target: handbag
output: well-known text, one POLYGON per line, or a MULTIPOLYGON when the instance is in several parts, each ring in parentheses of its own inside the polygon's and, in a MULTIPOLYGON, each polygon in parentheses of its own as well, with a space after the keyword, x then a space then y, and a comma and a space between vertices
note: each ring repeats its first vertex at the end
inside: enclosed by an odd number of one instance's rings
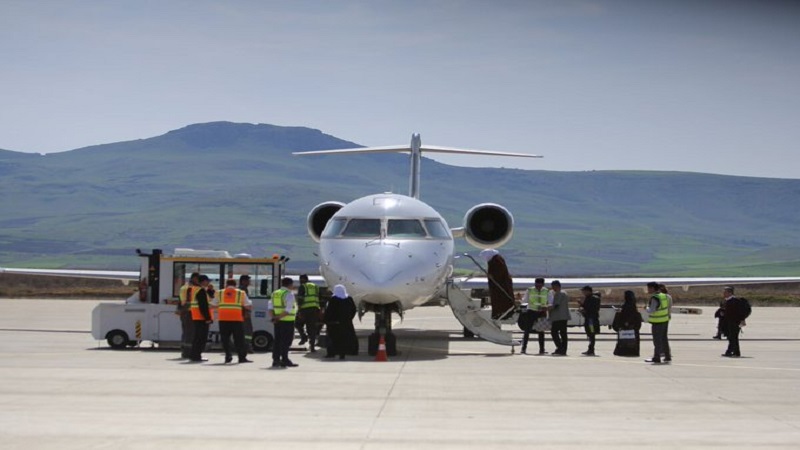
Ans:
POLYGON ((551 323, 544 314, 543 316, 537 319, 533 326, 533 330, 539 332, 543 332, 550 331, 551 327, 551 323))
POLYGON ((636 336, 635 334, 635 330, 631 329, 629 330, 620 330, 618 333, 618 339, 621 340, 635 340, 636 336))

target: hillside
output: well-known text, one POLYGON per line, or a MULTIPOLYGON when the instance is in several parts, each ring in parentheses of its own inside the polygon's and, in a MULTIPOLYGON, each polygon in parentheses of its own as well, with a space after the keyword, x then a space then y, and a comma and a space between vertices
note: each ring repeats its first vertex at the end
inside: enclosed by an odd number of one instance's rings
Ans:
MULTIPOLYGON (((188 247, 225 249, 256 254, 279 252, 291 255, 293 268, 314 270, 314 245, 305 232, 305 216, 316 203, 328 200, 348 201, 375 191, 407 192, 407 157, 400 155, 361 155, 314 157, 291 157, 291 151, 344 148, 358 145, 308 128, 218 122, 192 125, 152 138, 95 146, 43 156, 0 150, 0 266, 134 268, 133 249, 188 247)), ((647 172, 556 172, 453 167, 425 159, 422 170, 422 198, 440 211, 452 226, 459 226, 465 211, 476 202, 500 202, 513 212, 517 225, 514 240, 503 250, 515 272, 528 274, 795 275, 800 271, 800 237, 796 232, 800 211, 794 207, 800 195, 800 180, 761 179, 689 173, 647 172)))

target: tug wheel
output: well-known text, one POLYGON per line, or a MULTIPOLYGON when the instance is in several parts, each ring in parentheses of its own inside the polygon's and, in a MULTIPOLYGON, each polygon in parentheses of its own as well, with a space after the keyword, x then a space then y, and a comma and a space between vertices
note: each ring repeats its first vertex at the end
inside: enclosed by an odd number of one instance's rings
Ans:
POLYGON ((127 333, 121 330, 112 330, 106 334, 106 339, 110 347, 114 349, 124 349, 128 345, 129 339, 127 333))

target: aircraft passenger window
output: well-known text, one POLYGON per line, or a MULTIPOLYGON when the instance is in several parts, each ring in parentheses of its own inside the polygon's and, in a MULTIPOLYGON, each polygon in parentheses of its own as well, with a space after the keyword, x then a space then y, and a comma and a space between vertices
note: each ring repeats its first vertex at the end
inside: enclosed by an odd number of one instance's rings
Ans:
POLYGON ((420 222, 420 221, 412 219, 391 219, 388 221, 387 234, 388 237, 401 238, 423 238, 427 236, 425 230, 420 222))
POLYGON ((323 231, 321 237, 328 238, 337 237, 342 231, 347 223, 347 219, 336 219, 329 222, 326 227, 323 231))
POLYGON ((351 219, 347 224, 342 236, 347 237, 370 238, 380 238, 381 226, 380 219, 351 219))
POLYGON ((449 238, 450 236, 448 231, 439 219, 426 219, 425 224, 431 237, 436 238, 449 238))

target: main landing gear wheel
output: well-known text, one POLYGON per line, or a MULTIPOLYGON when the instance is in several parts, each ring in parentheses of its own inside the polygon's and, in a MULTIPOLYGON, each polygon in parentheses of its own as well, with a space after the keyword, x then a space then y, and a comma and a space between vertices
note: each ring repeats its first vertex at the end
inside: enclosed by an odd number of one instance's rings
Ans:
POLYGON ((126 332, 121 330, 113 330, 107 333, 106 338, 107 342, 111 348, 116 349, 123 349, 127 346, 129 342, 129 338, 126 332))

